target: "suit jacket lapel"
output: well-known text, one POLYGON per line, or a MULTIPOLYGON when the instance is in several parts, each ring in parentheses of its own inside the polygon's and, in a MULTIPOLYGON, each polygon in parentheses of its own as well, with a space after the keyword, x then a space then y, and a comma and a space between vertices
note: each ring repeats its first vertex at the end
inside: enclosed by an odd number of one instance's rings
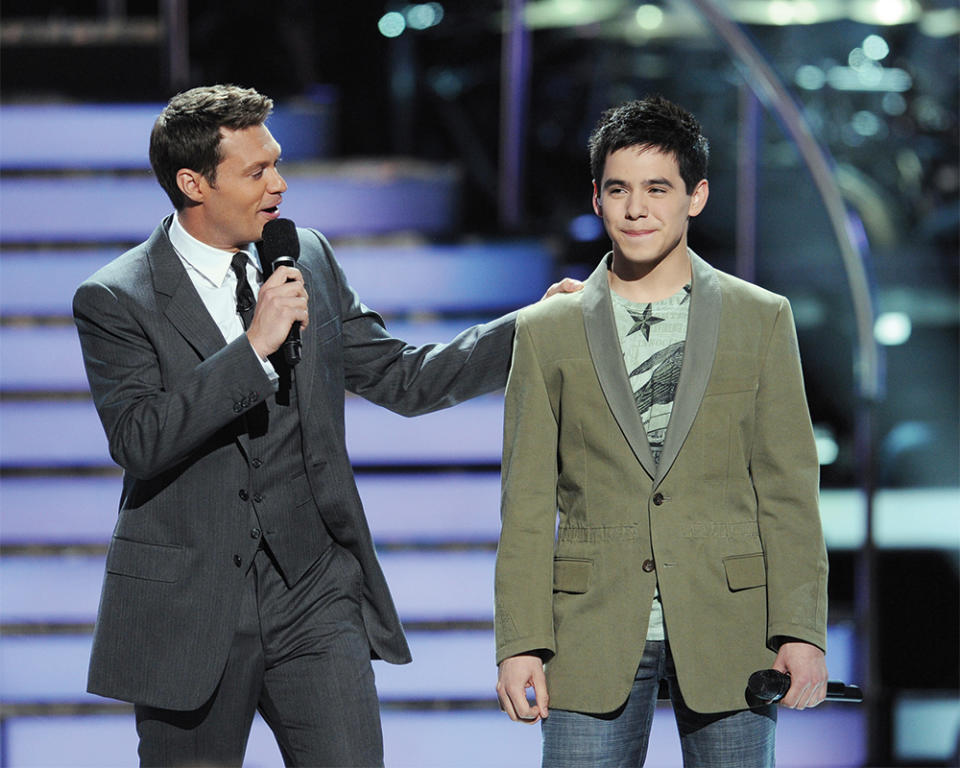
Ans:
MULTIPOLYGON (((165 219, 148 241, 147 252, 152 271, 154 287, 165 316, 203 360, 225 347, 226 340, 205 306, 169 239, 168 231, 172 216, 165 219), (159 297, 166 297, 166 306, 159 297)), ((249 454, 248 443, 249 437, 245 428, 235 436, 243 453, 249 454)))
POLYGON ((692 292, 683 362, 664 445, 655 476, 656 485, 662 480, 676 459, 698 412, 713 367, 719 335, 721 296, 718 280, 714 269, 688 248, 692 272, 692 292))
POLYGON ((176 327, 178 331, 196 350, 202 359, 206 359, 224 346, 226 342, 216 323, 209 314, 174 249, 167 234, 172 217, 168 217, 153 233, 147 244, 147 252, 153 277, 154 288, 157 294, 166 298, 166 304, 160 299, 160 305, 169 321, 176 327))
POLYGON ((608 267, 608 254, 584 283, 582 304, 588 348, 604 395, 611 411, 638 460, 651 477, 655 476, 656 468, 646 435, 626 373, 614 318, 607 273, 608 267))
MULTIPOLYGON (((314 368, 318 364, 317 355, 309 346, 309 337, 310 327, 304 334, 304 353, 296 369, 296 395, 299 406, 309 403, 313 383, 315 379, 314 368)), ((305 263, 298 261, 296 267, 301 271, 308 293, 312 296, 321 287, 314 284, 311 270, 305 263)), ((311 322, 314 328, 320 327, 320 321, 316 314, 316 307, 320 306, 319 301, 312 301, 308 303, 311 322)), ((304 250, 304 239, 301 236, 301 254, 304 250)))

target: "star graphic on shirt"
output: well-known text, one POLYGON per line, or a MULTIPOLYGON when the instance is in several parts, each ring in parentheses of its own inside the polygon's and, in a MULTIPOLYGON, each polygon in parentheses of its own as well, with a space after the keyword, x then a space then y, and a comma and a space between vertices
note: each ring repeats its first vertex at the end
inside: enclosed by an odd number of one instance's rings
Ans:
POLYGON ((652 305, 648 304, 642 313, 637 313, 631 310, 628 310, 629 315, 634 319, 634 324, 626 335, 628 336, 637 331, 642 331, 646 340, 649 341, 651 327, 658 323, 663 322, 664 318, 660 318, 652 316, 652 305))

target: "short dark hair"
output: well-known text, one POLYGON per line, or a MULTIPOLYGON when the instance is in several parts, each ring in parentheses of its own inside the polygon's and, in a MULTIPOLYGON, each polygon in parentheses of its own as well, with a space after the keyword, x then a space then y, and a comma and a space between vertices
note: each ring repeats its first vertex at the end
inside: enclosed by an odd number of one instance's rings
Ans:
POLYGON ((588 141, 591 169, 595 183, 601 184, 606 157, 612 152, 629 147, 653 148, 675 156, 688 195, 692 193, 697 183, 706 177, 709 153, 709 145, 696 118, 686 110, 660 96, 653 96, 638 100, 633 100, 603 112, 588 141))
POLYGON ((151 165, 158 181, 178 211, 186 207, 187 199, 177 185, 176 172, 182 168, 188 168, 202 174, 211 185, 215 184, 217 167, 222 159, 220 150, 221 128, 238 130, 263 124, 272 110, 273 100, 252 89, 220 84, 194 88, 178 94, 172 98, 156 120, 151 133, 149 154, 151 165))

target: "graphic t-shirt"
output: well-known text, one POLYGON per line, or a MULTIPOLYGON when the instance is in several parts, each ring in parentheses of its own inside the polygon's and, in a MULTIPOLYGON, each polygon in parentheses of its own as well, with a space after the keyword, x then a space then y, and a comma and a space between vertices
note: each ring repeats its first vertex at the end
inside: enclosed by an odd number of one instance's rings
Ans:
MULTIPOLYGON (((659 463, 673 406, 683 360, 692 285, 687 284, 675 294, 663 300, 649 303, 636 303, 628 300, 611 290, 614 314, 626 370, 654 460, 659 463)), ((663 640, 665 636, 661 604, 658 588, 653 601, 647 636, 649 640, 663 640)))

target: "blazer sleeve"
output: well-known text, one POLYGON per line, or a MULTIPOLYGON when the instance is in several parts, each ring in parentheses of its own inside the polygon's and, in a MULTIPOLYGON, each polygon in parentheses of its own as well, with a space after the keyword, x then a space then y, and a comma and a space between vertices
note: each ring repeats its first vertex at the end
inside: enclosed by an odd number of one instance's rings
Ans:
POLYGON ((804 389, 798 346, 791 309, 786 299, 782 299, 764 358, 757 395, 755 436, 751 460, 751 471, 758 501, 758 521, 767 564, 768 623, 767 642, 774 651, 784 637, 802 640, 826 650, 827 588, 827 559, 820 520, 818 495, 819 465, 804 389))
POLYGON ((140 318, 149 313, 146 307, 138 308, 130 293, 92 278, 81 285, 74 296, 73 310, 94 403, 104 427, 112 459, 135 478, 148 479, 174 467, 218 431, 255 406, 274 389, 245 335, 240 337, 178 377, 174 386, 164 381, 161 365, 162 350, 158 349, 140 318))
POLYGON ((557 512, 557 456, 558 422, 534 342, 521 314, 517 324, 513 358, 505 395, 504 438, 502 470, 501 529, 495 569, 495 626, 497 663, 508 657, 522 653, 539 652, 547 661, 555 651, 552 598, 554 541, 557 512))
POLYGON ((336 284, 341 314, 345 387, 350 391, 405 416, 417 415, 453 405, 464 400, 502 388, 505 384, 509 369, 515 317, 512 313, 491 322, 469 328, 447 343, 415 347, 391 335, 379 314, 366 307, 350 285, 329 244, 319 232, 311 231, 318 240, 336 284))

